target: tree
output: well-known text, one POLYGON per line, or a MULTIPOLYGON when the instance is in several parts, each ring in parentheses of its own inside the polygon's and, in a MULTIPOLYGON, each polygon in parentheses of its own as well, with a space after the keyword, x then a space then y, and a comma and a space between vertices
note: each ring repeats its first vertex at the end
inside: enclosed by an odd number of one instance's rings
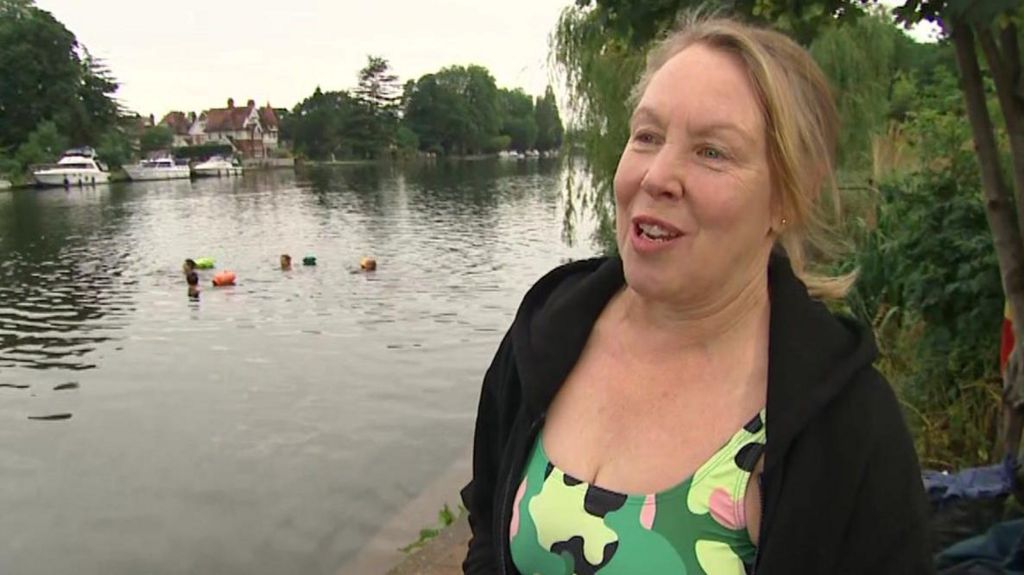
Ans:
POLYGON ((351 155, 353 142, 345 135, 351 133, 351 119, 357 103, 347 92, 341 91, 323 92, 318 86, 312 95, 295 106, 289 120, 289 129, 294 140, 293 146, 296 153, 307 158, 318 160, 329 160, 351 155))
MULTIPOLYGON (((472 153, 478 153, 484 150, 492 139, 499 134, 500 118, 498 108, 498 90, 494 79, 486 68, 474 65, 470 65, 464 69, 454 68, 449 72, 453 81, 457 85, 464 82, 462 87, 465 95, 467 111, 471 120, 471 127, 467 144, 472 153)), ((443 69, 442 74, 447 74, 443 69)))
POLYGON ((355 99, 359 104, 352 119, 351 128, 355 132, 353 141, 367 157, 378 156, 394 143, 398 124, 399 103, 401 95, 397 76, 392 73, 388 61, 384 58, 370 55, 367 64, 358 74, 358 85, 354 92, 355 99))
POLYGON ((501 120, 501 126, 500 133, 509 138, 508 147, 513 150, 523 152, 536 148, 538 128, 534 115, 534 106, 532 98, 520 89, 513 90, 499 89, 499 104, 501 120))
POLYGON ((24 171, 34 164, 53 163, 68 146, 67 139, 61 135, 53 121, 42 121, 28 136, 26 140, 17 150, 14 158, 20 166, 20 170, 24 171))
POLYGON ((464 153, 464 134, 468 129, 468 117, 465 103, 460 94, 440 79, 438 74, 426 74, 411 86, 407 86, 406 95, 405 123, 410 130, 417 135, 421 149, 430 152, 445 154, 464 153))
POLYGON ((103 134, 116 127, 124 111, 113 95, 118 90, 118 84, 103 61, 94 57, 84 47, 81 67, 82 75, 78 99, 74 111, 76 115, 72 120, 68 133, 73 141, 83 143, 93 142, 103 134))
POLYGON ((141 150, 144 154, 150 152, 169 149, 174 141, 174 134, 168 126, 162 125, 158 125, 145 129, 141 136, 139 144, 141 150))
POLYGON ((100 136, 96 149, 97 156, 111 168, 116 169, 130 162, 134 153, 131 140, 122 127, 115 127, 110 129, 100 136))
POLYGON ((1003 431, 1004 452, 1017 457, 1019 451, 1021 431, 1024 426, 1024 371, 1021 367, 1024 351, 1024 240, 1024 227, 1024 75, 1021 64, 1021 34, 1019 26, 1024 22, 1024 6, 1010 0, 981 0, 973 2, 947 2, 943 0, 906 1, 896 12, 907 24, 925 20, 941 22, 953 44, 960 73, 960 89, 963 94, 981 175, 987 219, 992 232, 1004 291, 1014 318, 1015 348, 1004 386, 1004 396, 1007 400, 1003 431), (982 57, 994 84, 1010 147, 1012 191, 1004 176, 996 131, 987 102, 982 57))
POLYGON ((563 141, 564 130, 552 87, 548 85, 543 98, 538 98, 535 108, 535 122, 538 129, 537 148, 542 151, 547 151, 559 148, 563 141))
POLYGON ((405 105, 405 123, 419 138, 421 149, 447 154, 476 154, 494 149, 501 125, 498 90, 494 80, 486 68, 471 65, 467 67, 455 66, 445 68, 436 73, 423 76, 413 84, 407 84, 404 97, 405 105))
POLYGON ((367 65, 358 73, 358 85, 354 92, 356 98, 364 102, 377 113, 397 116, 397 109, 401 94, 398 79, 391 71, 389 62, 384 58, 370 55, 367 59, 367 65))
POLYGON ((29 0, 0 0, 0 67, 4 79, 0 84, 0 148, 12 149, 23 143, 42 121, 51 120, 59 132, 70 136, 73 144, 89 144, 116 121, 118 108, 111 96, 118 86, 100 62, 94 59, 79 45, 74 35, 49 13, 39 9, 29 0))

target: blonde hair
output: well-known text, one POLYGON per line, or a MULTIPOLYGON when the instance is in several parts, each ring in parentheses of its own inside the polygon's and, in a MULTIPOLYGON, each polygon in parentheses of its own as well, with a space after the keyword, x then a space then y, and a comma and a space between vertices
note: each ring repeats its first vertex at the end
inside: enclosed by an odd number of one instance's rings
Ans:
POLYGON ((838 253, 839 243, 835 237, 826 205, 831 208, 833 218, 838 218, 840 205, 834 170, 839 120, 827 79, 807 51, 783 34, 723 17, 693 11, 683 15, 675 29, 648 53, 646 70, 634 89, 631 104, 638 103, 653 75, 672 58, 690 46, 700 44, 738 57, 747 70, 765 122, 769 164, 782 211, 787 223, 778 233, 776 243, 786 251, 796 274, 805 283, 814 298, 841 299, 853 283, 856 275, 830 276, 809 270, 811 263, 823 263, 838 253))

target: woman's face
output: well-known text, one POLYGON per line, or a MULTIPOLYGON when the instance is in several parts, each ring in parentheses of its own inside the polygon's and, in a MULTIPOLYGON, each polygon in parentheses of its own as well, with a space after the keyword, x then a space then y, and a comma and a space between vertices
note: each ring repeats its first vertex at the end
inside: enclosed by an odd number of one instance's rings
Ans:
POLYGON ((617 213, 617 239, 628 286, 646 297, 695 303, 735 293, 765 271, 772 243, 772 187, 765 136, 765 123, 745 68, 737 57, 696 44, 675 55, 651 79, 632 117, 629 140, 618 164, 614 185, 617 213))

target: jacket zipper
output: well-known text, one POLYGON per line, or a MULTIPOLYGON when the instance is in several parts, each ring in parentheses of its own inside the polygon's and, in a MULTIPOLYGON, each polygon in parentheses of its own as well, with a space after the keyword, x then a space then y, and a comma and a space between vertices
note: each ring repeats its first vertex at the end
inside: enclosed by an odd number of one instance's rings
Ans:
MULTIPOLYGON (((501 502, 501 522, 499 531, 498 552, 500 559, 501 575, 509 575, 510 549, 505 548, 509 543, 509 524, 511 520, 512 511, 509 498, 516 483, 516 479, 522 472, 524 453, 517 453, 505 482, 501 502)), ((536 432, 544 420, 547 413, 543 413, 533 421, 527 433, 526 446, 522 451, 528 453, 530 447, 535 439, 536 432)))

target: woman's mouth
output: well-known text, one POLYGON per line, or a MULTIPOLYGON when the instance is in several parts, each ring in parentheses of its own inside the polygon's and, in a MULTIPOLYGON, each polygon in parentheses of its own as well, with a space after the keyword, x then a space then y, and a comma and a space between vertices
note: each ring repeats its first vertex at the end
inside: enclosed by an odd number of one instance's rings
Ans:
POLYGON ((638 216, 632 220, 632 227, 630 236, 634 248, 641 253, 656 251, 667 247, 686 234, 666 222, 646 216, 638 216))

